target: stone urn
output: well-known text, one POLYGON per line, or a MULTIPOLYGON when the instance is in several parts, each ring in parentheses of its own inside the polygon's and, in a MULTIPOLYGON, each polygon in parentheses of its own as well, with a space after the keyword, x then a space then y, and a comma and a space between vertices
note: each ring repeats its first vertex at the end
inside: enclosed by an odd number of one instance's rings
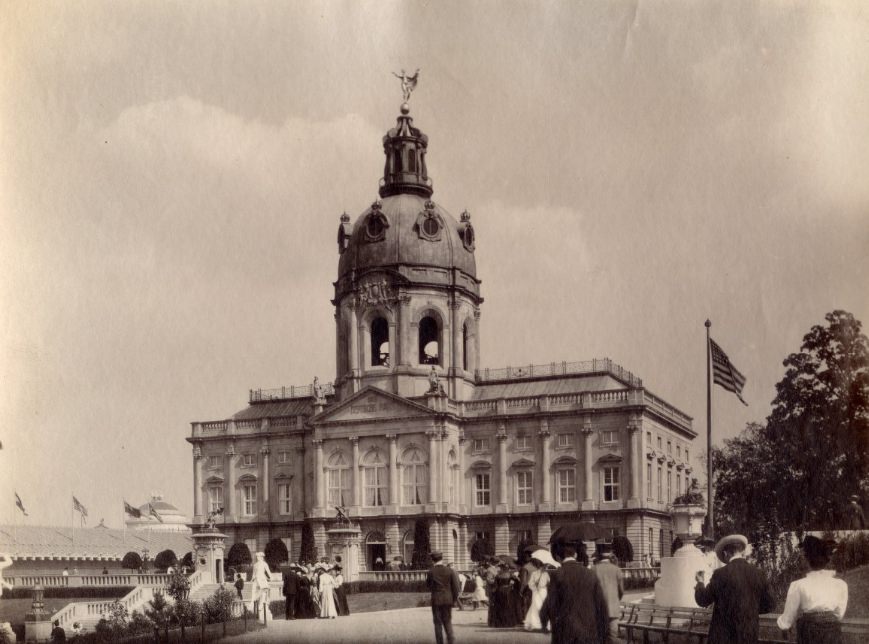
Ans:
POLYGON ((701 503, 677 503, 672 506, 671 516, 673 524, 674 532, 683 543, 681 550, 689 546, 693 549, 694 543, 702 534, 703 520, 707 513, 705 505, 701 503))

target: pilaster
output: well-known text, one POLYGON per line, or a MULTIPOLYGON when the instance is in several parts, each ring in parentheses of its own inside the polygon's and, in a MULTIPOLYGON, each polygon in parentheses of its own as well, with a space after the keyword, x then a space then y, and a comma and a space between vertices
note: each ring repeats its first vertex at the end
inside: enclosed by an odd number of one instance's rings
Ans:
POLYGON ((388 505, 390 514, 396 512, 399 505, 399 495, 400 475, 397 454, 397 435, 390 434, 385 436, 389 442, 389 501, 388 505))
POLYGON ((584 440, 583 470, 583 496, 581 506, 582 510, 587 511, 595 510, 593 479, 593 440, 594 432, 591 417, 587 415, 584 418, 582 433, 584 440))
POLYGON ((545 418, 540 420, 538 434, 541 447, 541 498, 539 510, 544 511, 550 511, 552 507, 551 457, 550 444, 551 433, 549 427, 548 422, 545 418))
POLYGON ((359 452, 359 436, 349 436, 352 447, 352 483, 353 487, 352 498, 353 506, 351 510, 351 515, 359 515, 361 502, 360 496, 361 490, 359 452))
POLYGON ((505 427, 503 423, 500 423, 498 429, 496 436, 498 443, 498 501, 496 512, 507 512, 507 474, 508 466, 507 459, 506 442, 507 436, 505 427))
POLYGON ((193 523, 201 523, 204 515, 202 502, 203 498, 202 479, 203 475, 202 470, 202 454, 200 445, 196 444, 193 448, 194 480, 194 514, 193 523))
POLYGON ((237 522, 236 477, 236 468, 235 461, 236 454, 234 441, 230 441, 227 447, 226 455, 227 465, 226 469, 227 475, 225 483, 225 492, 224 496, 226 505, 225 520, 231 523, 237 522))

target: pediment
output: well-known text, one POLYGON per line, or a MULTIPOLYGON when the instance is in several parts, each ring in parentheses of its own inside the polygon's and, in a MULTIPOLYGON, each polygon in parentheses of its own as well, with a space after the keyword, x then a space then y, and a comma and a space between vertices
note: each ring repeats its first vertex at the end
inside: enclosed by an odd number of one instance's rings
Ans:
POLYGON ((434 411, 425 406, 385 391, 370 386, 364 388, 339 404, 326 410, 311 419, 311 423, 315 425, 348 422, 362 422, 373 420, 400 418, 424 418, 434 415, 434 411))
POLYGON ((602 456, 598 459, 598 462, 603 463, 613 462, 613 463, 622 461, 622 457, 620 455, 612 453, 607 454, 602 456))

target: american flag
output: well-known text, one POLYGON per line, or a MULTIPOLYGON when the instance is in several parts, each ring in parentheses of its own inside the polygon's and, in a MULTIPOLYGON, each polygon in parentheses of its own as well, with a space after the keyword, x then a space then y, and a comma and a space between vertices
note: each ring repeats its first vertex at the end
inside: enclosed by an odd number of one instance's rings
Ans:
POLYGON ((74 511, 78 511, 80 513, 82 522, 86 522, 86 519, 88 515, 88 511, 78 499, 73 495, 72 499, 73 501, 73 507, 74 511))
POLYGON ((725 389, 735 394, 744 405, 748 406, 748 403, 743 399, 741 395, 746 379, 732 363, 726 354, 716 342, 710 339, 713 377, 713 382, 721 386, 725 389))
POLYGON ((125 513, 135 518, 141 518, 142 514, 140 510, 132 506, 124 500, 124 507, 125 513))

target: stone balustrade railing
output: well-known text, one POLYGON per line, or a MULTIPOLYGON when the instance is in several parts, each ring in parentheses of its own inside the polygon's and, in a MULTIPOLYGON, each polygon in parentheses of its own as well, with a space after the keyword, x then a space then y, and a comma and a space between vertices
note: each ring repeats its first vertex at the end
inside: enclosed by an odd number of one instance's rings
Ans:
POLYGON ((425 581, 428 570, 415 570, 413 571, 359 571, 359 581, 425 581))
POLYGON ((169 576, 161 573, 133 573, 131 574, 114 574, 72 575, 66 576, 54 574, 48 575, 14 575, 3 579, 15 587, 32 587, 38 585, 45 587, 78 587, 82 586, 95 587, 120 586, 147 586, 162 587, 168 583, 169 576))
POLYGON ((476 370, 475 375, 478 384, 500 381, 580 374, 599 373, 607 373, 626 382, 633 387, 642 387, 642 381, 639 377, 607 358, 576 362, 554 362, 546 364, 498 368, 486 368, 476 370))
POLYGON ((149 586, 138 586, 119 600, 109 600, 105 599, 85 602, 76 602, 69 604, 52 616, 51 621, 57 620, 63 628, 70 628, 75 621, 81 622, 94 623, 107 614, 111 609, 115 601, 119 601, 130 613, 139 608, 154 597, 155 587, 149 586))

